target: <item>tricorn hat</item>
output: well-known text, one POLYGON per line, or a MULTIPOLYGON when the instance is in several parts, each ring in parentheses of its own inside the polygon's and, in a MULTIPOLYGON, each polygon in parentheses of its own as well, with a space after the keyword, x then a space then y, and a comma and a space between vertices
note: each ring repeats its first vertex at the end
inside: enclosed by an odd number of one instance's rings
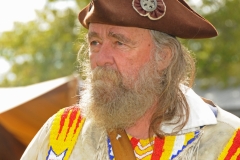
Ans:
POLYGON ((79 16, 79 20, 84 27, 88 28, 90 23, 99 23, 112 25, 134 27, 143 28, 160 31, 168 34, 174 36, 187 39, 208 38, 212 37, 217 36, 217 31, 211 23, 191 9, 188 5, 184 0, 92 0, 84 9, 80 11, 79 16))

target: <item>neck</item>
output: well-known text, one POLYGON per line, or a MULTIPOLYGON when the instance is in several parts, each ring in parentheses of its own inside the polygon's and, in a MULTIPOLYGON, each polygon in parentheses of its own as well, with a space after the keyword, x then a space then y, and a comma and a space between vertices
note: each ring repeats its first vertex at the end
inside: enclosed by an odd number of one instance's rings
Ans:
POLYGON ((151 136, 151 134, 149 134, 149 132, 150 123, 151 119, 156 107, 156 103, 154 106, 150 107, 144 115, 139 119, 137 121, 134 125, 126 129, 125 129, 127 133, 128 134, 136 138, 141 139, 145 139, 149 138, 149 135, 151 136))

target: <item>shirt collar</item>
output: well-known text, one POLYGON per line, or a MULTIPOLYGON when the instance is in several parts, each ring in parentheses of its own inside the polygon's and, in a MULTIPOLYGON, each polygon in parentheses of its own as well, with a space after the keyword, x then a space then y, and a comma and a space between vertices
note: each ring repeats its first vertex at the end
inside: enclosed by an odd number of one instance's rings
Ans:
MULTIPOLYGON (((217 123, 217 120, 214 114, 207 103, 204 102, 201 97, 196 94, 192 89, 184 85, 180 85, 180 88, 183 93, 184 94, 186 99, 189 106, 189 119, 187 123, 183 128, 181 132, 182 133, 184 133, 197 130, 198 129, 202 126, 208 125, 212 125, 217 123)), ((161 129, 166 133, 172 133, 178 124, 174 125, 169 125, 166 123, 164 124, 163 124, 161 129)), ((173 120, 170 123, 175 121, 173 120)))

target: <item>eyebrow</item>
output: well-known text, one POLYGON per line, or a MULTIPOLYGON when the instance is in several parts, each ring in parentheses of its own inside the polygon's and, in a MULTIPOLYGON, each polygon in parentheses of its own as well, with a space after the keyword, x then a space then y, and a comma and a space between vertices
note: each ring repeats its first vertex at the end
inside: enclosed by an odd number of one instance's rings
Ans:
MULTIPOLYGON (((135 43, 135 42, 131 40, 131 39, 126 37, 125 35, 112 32, 109 32, 108 35, 110 37, 112 37, 124 43, 136 44, 135 43)), ((99 34, 97 32, 91 31, 93 32, 89 32, 87 35, 87 39, 89 40, 94 37, 99 37, 99 34)))
POLYGON ((96 32, 90 32, 87 34, 87 38, 88 40, 94 37, 99 37, 99 34, 96 32))
POLYGON ((110 32, 109 31, 108 36, 115 38, 120 41, 124 43, 128 43, 135 44, 130 38, 128 38, 122 34, 114 33, 115 32, 110 32))

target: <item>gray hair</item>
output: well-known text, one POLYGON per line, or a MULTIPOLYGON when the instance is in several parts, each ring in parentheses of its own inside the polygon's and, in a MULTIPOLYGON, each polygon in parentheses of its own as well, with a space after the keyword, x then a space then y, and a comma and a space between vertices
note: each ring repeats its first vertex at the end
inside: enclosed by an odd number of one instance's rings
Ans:
POLYGON ((161 60, 162 55, 163 54, 163 49, 167 47, 167 48, 171 50, 172 54, 171 61, 168 67, 163 71, 162 76, 165 76, 164 84, 164 88, 159 100, 158 106, 156 111, 152 117, 151 121, 150 130, 152 131, 160 137, 162 137, 167 134, 160 130, 159 124, 160 125, 176 118, 178 119, 171 124, 178 124, 173 133, 177 133, 184 127, 188 120, 189 114, 189 108, 188 104, 184 95, 180 89, 180 85, 183 84, 189 87, 191 87, 193 83, 195 75, 195 61, 190 53, 176 38, 164 33, 157 31, 151 30, 150 33, 155 43, 156 51, 154 56, 157 61, 161 60))

